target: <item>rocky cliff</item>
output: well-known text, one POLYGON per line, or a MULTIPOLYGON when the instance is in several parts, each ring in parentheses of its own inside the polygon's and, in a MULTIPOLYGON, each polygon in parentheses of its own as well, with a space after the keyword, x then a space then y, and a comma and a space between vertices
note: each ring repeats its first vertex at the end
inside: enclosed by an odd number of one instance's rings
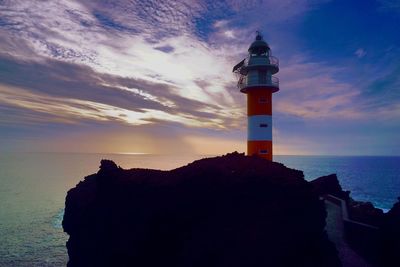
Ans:
POLYGON ((383 257, 382 258, 383 266, 388 267, 396 267, 400 266, 400 197, 397 203, 395 203, 391 210, 385 214, 384 219, 382 225, 382 253, 383 257))
POLYGON ((368 232, 364 232, 364 235, 353 231, 346 234, 348 241, 355 250, 366 259, 372 262, 373 266, 392 267, 400 267, 400 200, 393 206, 389 212, 385 213, 380 209, 376 208, 371 202, 364 202, 351 199, 349 191, 343 191, 335 174, 320 177, 310 182, 313 186, 316 193, 322 196, 329 194, 346 201, 348 211, 351 220, 372 226, 377 227, 377 231, 374 230, 372 234, 377 234, 376 239, 372 243, 367 236, 368 232))
POLYGON ((332 195, 343 200, 348 201, 350 197, 349 198, 350 192, 348 191, 344 191, 341 186, 339 182, 336 174, 329 174, 331 175, 324 176, 317 178, 310 182, 313 185, 315 192, 322 196, 328 194, 332 195))
POLYGON ((322 202, 310 183, 304 180, 302 172, 287 168, 281 164, 254 157, 249 157, 236 153, 223 156, 199 160, 180 168, 169 171, 138 169, 125 170, 120 168, 112 161, 103 160, 98 173, 88 176, 74 188, 68 192, 63 223, 64 230, 70 235, 67 245, 69 257, 68 266, 161 266, 192 267, 279 266, 341 266, 335 248, 328 239, 324 230, 326 213, 322 202))

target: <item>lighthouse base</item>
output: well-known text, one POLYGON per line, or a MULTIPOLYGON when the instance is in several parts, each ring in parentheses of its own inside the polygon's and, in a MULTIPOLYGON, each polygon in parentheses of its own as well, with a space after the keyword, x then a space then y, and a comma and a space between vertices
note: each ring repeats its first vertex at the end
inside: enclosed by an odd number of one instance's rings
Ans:
POLYGON ((264 158, 271 161, 273 160, 272 141, 248 141, 247 144, 247 153, 249 156, 256 155, 260 157, 264 158))

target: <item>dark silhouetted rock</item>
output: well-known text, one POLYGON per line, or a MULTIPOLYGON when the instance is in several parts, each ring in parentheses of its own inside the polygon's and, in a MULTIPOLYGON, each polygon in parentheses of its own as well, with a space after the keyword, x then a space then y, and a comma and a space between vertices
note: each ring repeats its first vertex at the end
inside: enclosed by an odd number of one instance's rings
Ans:
POLYGON ((110 172, 114 171, 118 169, 118 167, 113 161, 109 160, 107 160, 103 159, 102 161, 101 159, 101 163, 100 168, 99 166, 101 172, 110 172))
POLYGON ((312 181, 311 182, 311 183, 318 194, 322 196, 328 194, 335 196, 346 201, 350 198, 349 197, 350 192, 348 191, 343 191, 339 182, 336 174, 331 174, 329 175, 320 177, 312 181))
POLYGON ((350 219, 363 223, 375 226, 380 226, 382 222, 383 218, 383 212, 381 209, 375 208, 371 202, 365 202, 353 200, 350 196, 350 191, 343 191, 339 182, 336 174, 330 174, 332 175, 323 176, 316 179, 311 182, 316 192, 321 196, 329 194, 346 201, 348 208, 350 219))
POLYGON ((385 214, 384 218, 384 222, 382 227, 383 243, 382 248, 383 260, 384 266, 389 267, 396 267, 400 266, 400 197, 399 200, 392 208, 389 212, 385 214))
POLYGON ((384 215, 384 214, 383 210, 374 207, 374 205, 370 202, 366 202, 356 201, 352 199, 348 202, 348 208, 350 216, 351 219, 359 222, 379 227, 381 226, 384 215))
POLYGON ((183 167, 168 171, 138 169, 124 170, 109 161, 102 161, 100 172, 87 177, 67 194, 63 228, 70 235, 67 245, 69 260, 68 266, 130 266, 145 267, 154 266, 195 267, 308 266, 340 266, 336 250, 328 239, 324 230, 326 213, 323 202, 319 200, 310 183, 304 180, 302 172, 287 168, 281 164, 254 157, 247 157, 242 154, 232 153, 224 156, 199 160, 183 167))

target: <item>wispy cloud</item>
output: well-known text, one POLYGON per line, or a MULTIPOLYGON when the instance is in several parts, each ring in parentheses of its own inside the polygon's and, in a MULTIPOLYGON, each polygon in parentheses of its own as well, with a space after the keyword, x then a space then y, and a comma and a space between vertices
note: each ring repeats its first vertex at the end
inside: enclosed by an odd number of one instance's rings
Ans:
POLYGON ((22 89, 11 87, 0 86, 0 103, 15 106, 24 109, 31 110, 53 116, 55 122, 75 123, 84 120, 110 121, 114 120, 133 125, 139 125, 148 124, 157 121, 163 121, 180 123, 188 126, 199 127, 221 127, 221 120, 217 118, 208 118, 204 120, 199 120, 199 118, 186 114, 179 113, 175 114, 168 113, 164 111, 146 108, 142 108, 135 111, 90 101, 65 98, 59 98, 37 93, 35 94, 22 89))
MULTIPOLYGON (((26 42, 38 60, 45 58, 56 59, 78 64, 86 64, 98 72, 117 76, 144 80, 153 83, 165 84, 171 87, 170 93, 181 97, 228 108, 234 105, 234 101, 228 89, 233 83, 233 78, 226 70, 230 69, 231 63, 223 57, 221 51, 212 49, 205 43, 192 36, 185 34, 178 37, 163 36, 158 39, 152 34, 153 40, 148 35, 153 29, 171 26, 172 21, 163 21, 162 15, 167 19, 176 19, 175 14, 168 14, 173 11, 179 13, 179 8, 163 6, 158 2, 142 8, 140 3, 117 3, 111 11, 116 13, 124 7, 124 11, 136 9, 135 19, 118 15, 118 17, 124 17, 124 21, 116 22, 111 17, 107 23, 99 18, 98 12, 109 10, 107 5, 98 6, 95 13, 93 5, 87 7, 68 1, 54 2, 44 2, 40 7, 26 2, 22 3, 15 3, 12 7, 12 16, 7 16, 10 25, 19 21, 22 26, 15 34, 24 37, 18 41, 26 42), (151 19, 151 23, 147 24, 149 18, 143 14, 136 14, 138 10, 146 10, 146 8, 161 9, 162 14, 158 17, 151 19), (145 32, 141 34, 127 32, 125 28, 132 28, 134 25, 145 32), (199 81, 207 81, 203 87, 199 87, 199 81), (51 11, 51 19, 46 15, 51 11)), ((189 21, 194 17, 188 18, 194 11, 193 7, 185 4, 188 14, 182 16, 181 21, 185 18, 189 21)), ((192 28, 183 25, 185 29, 184 33, 192 28)), ((15 55, 19 51, 7 51, 15 55)), ((182 25, 177 22, 177 26, 182 25)))
MULTIPOLYGON (((134 2, 118 1, 112 4, 91 2, 82 4, 70 1, 44 2, 39 6, 30 1, 14 2, 6 11, 7 15, 5 19, 8 23, 5 28, 15 35, 21 35, 36 57, 26 57, 30 60, 56 59, 71 63, 87 65, 97 72, 142 82, 133 87, 122 84, 114 78, 114 83, 103 81, 104 77, 96 77, 95 73, 85 72, 91 77, 79 77, 79 82, 92 79, 92 83, 81 91, 66 89, 68 85, 83 87, 71 81, 83 70, 77 65, 75 73, 73 67, 62 67, 74 73, 59 73, 48 68, 49 76, 43 78, 58 81, 48 86, 39 85, 42 81, 34 77, 36 85, 30 79, 13 85, 27 87, 31 86, 47 93, 113 105, 117 108, 129 109, 128 99, 132 100, 130 109, 136 112, 145 106, 170 114, 179 113, 179 108, 186 106, 185 113, 201 120, 201 114, 218 114, 219 119, 209 125, 222 124, 217 127, 225 127, 228 119, 232 125, 239 125, 232 117, 243 119, 244 113, 241 109, 242 102, 238 93, 233 93, 235 81, 229 71, 240 53, 246 50, 239 37, 233 44, 209 44, 195 35, 197 25, 194 20, 222 5, 233 13, 241 13, 240 4, 234 1, 214 5, 187 2, 179 3, 173 1, 164 3, 158 1, 134 2), (184 99, 195 104, 190 111, 187 103, 180 105, 175 102, 184 99), (129 98, 114 100, 119 95, 124 95, 129 98), (150 88, 143 85, 152 84, 150 88), (157 90, 157 85, 163 90, 157 90), (149 10, 156 11, 148 14, 149 10), (58 76, 54 80, 51 76, 58 76)), ((303 109, 289 110, 286 101, 277 106, 279 111, 308 117, 329 115, 333 110, 319 111, 328 103, 332 107, 345 99, 347 94, 326 100, 318 106, 309 93, 303 93, 305 99, 302 103, 303 109)), ((300 14, 313 7, 317 2, 300 1, 293 5, 288 1, 264 1, 261 5, 271 11, 266 17, 268 21, 277 21, 273 14, 282 9, 279 19, 300 14)), ((307 88, 308 92, 317 86, 332 87, 333 79, 322 75, 316 78, 299 77, 294 73, 300 64, 290 63, 291 67, 281 75, 292 80, 281 84, 290 88, 307 88)), ((219 31, 225 38, 231 39, 243 29, 231 27, 230 19, 217 12, 211 12, 216 19, 213 25, 216 35, 219 31)), ((253 9, 256 16, 260 7, 260 3, 251 1, 244 4, 248 9, 253 9)))
POLYGON ((122 122, 134 124, 154 123, 156 121, 166 121, 180 123, 188 126, 216 128, 224 128, 235 123, 231 115, 241 116, 243 111, 231 107, 225 110, 218 104, 206 103, 182 97, 174 93, 175 88, 163 83, 154 83, 137 79, 117 77, 112 75, 97 73, 86 67, 78 66, 74 64, 48 60, 45 64, 25 61, 18 62, 3 58, 1 68, 8 70, 0 74, 4 97, 3 102, 9 105, 15 105, 25 109, 30 109, 51 114, 61 114, 65 120, 68 114, 76 120, 80 118, 101 120, 108 119, 117 119, 122 122), (59 104, 65 99, 67 106, 59 104), (75 110, 77 103, 82 110, 75 110), (72 112, 66 112, 70 106, 72 112), (89 112, 83 112, 86 108, 89 112), (6 88, 17 88, 12 90, 6 88))
MULTIPOLYGON (((325 0, 205 1, 129 1, 125 0, 109 1, 30 1, 17 0, 0 2, 0 93, 2 97, 0 101, 0 123, 8 125, 19 121, 24 124, 58 123, 73 124, 90 121, 97 122, 110 122, 138 127, 161 124, 176 125, 185 128, 231 131, 245 131, 245 96, 239 93, 235 85, 235 77, 230 73, 232 66, 245 56, 256 29, 264 30, 266 38, 271 36, 273 52, 281 59, 281 91, 274 95, 274 109, 278 114, 302 120, 317 121, 335 118, 357 120, 379 115, 385 117, 394 116, 399 108, 394 101, 400 98, 388 89, 399 87, 395 71, 361 84, 342 75, 353 67, 331 61, 317 60, 302 50, 301 44, 291 31, 303 20, 308 12, 312 12, 329 1, 325 0), (373 95, 377 88, 382 94, 373 95), (390 94, 391 100, 384 96, 390 94)), ((374 51, 360 43, 351 49, 359 63, 367 61, 374 51)), ((210 139, 192 134, 187 142, 192 144, 220 140, 218 136, 210 139)), ((382 6, 395 8, 395 1, 381 1, 382 6)), ((281 145, 284 152, 289 149, 281 145)))
POLYGON ((397 0, 379 0, 377 1, 381 4, 380 5, 381 10, 386 11, 396 12, 400 12, 400 2, 397 0))
POLYGON ((358 48, 360 49, 357 49, 354 53, 358 58, 362 58, 368 53, 362 48, 358 48))
POLYGON ((357 107, 355 100, 360 93, 359 88, 354 88, 351 84, 343 82, 333 77, 342 70, 340 68, 332 67, 322 63, 317 63, 306 61, 302 56, 294 58, 288 62, 281 69, 281 76, 285 77, 281 82, 281 92, 276 96, 275 109, 280 113, 287 114, 291 114, 302 118, 315 119, 338 117, 350 119, 362 116, 357 107))

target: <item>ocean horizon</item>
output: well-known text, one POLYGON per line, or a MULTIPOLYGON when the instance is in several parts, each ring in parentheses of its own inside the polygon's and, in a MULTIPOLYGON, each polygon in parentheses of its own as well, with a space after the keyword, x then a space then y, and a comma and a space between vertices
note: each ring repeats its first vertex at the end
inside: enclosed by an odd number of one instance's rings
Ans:
MULTIPOLYGON (((178 155, 130 154, 78 153, 30 152, 28 153, 3 153, 0 158, 0 266, 61 266, 66 265, 68 258, 65 243, 69 237, 63 232, 61 223, 63 218, 65 198, 68 190, 73 187, 86 176, 98 171, 101 159, 110 159, 123 168, 146 168, 167 170, 176 168, 187 164, 195 160, 216 155, 178 155)), ((343 156, 275 155, 274 161, 282 163, 288 167, 303 171, 306 180, 312 180, 321 176, 336 173, 343 189, 351 191, 351 197, 360 201, 370 201, 377 207, 386 211, 390 209, 400 195, 400 156, 343 156)))

